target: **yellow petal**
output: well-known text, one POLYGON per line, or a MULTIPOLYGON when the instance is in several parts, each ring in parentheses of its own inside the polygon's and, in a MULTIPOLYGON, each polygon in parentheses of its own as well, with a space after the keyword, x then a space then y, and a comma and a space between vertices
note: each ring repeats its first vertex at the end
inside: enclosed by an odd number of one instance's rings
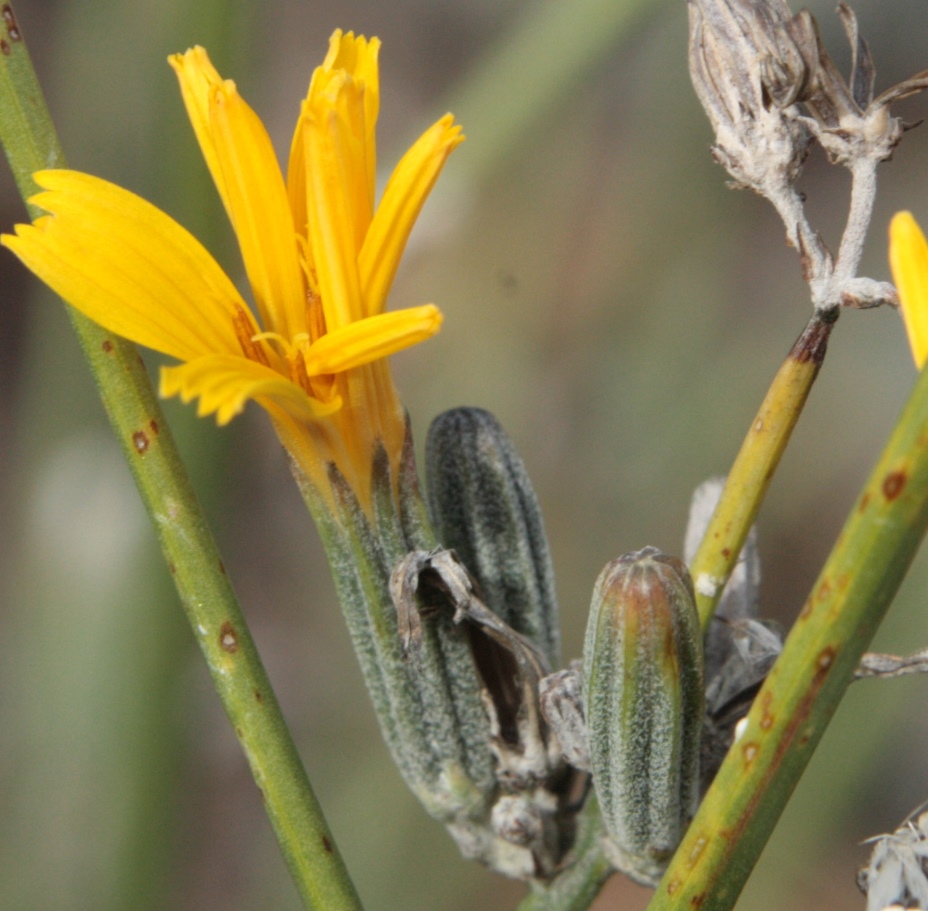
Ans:
POLYGON ((376 175, 376 144, 375 129, 379 111, 379 67, 378 60, 381 41, 375 37, 369 40, 362 36, 355 37, 353 33, 342 34, 341 30, 336 30, 331 37, 329 51, 320 70, 327 71, 343 70, 351 75, 363 95, 364 144, 366 149, 368 192, 370 199, 374 200, 376 175))
MULTIPOLYGON (((306 99, 303 104, 291 144, 287 177, 288 193, 296 231, 304 237, 308 237, 308 188, 306 171, 305 124, 311 101, 323 92, 323 83, 328 83, 333 73, 340 71, 351 76, 355 82, 357 91, 363 96, 363 132, 364 168, 366 172, 366 193, 363 198, 371 211, 375 193, 376 167, 376 148, 375 131, 379 108, 379 89, 378 56, 381 42, 375 38, 369 40, 336 30, 330 38, 329 49, 324 63, 314 71, 306 99)), ((312 272, 315 268, 311 247, 306 246, 307 269, 312 272)))
POLYGON ((304 128, 309 234, 327 326, 330 332, 364 316, 361 301, 357 262, 360 245, 358 225, 359 214, 358 197, 358 159, 356 148, 357 139, 349 134, 337 108, 338 97, 346 77, 340 74, 327 81, 334 95, 317 95, 307 107, 304 128))
POLYGON ((440 120, 421 136, 401 160, 392 174, 361 249, 358 264, 365 315, 372 316, 383 311, 390 288, 413 226, 451 151, 464 140, 460 127, 454 124, 450 113, 440 120))
POLYGON ((46 190, 31 201, 51 214, 30 225, 17 225, 17 236, 4 235, 2 240, 28 267, 74 307, 112 332, 185 361, 206 353, 238 353, 240 349, 233 325, 234 316, 247 308, 226 274, 196 239, 170 217, 141 198, 106 181, 79 172, 56 170, 36 172, 33 179, 46 190))
MULTIPOLYGON (((287 190, 295 231, 301 237, 305 239, 309 237, 307 202, 306 160, 304 138, 305 101, 304 101, 292 140, 288 162, 287 181, 287 190)), ((311 274, 315 268, 311 247, 307 242, 303 248, 306 270, 311 274)))
POLYGON ((916 366, 920 369, 928 358, 928 243, 913 216, 908 212, 899 212, 892 218, 890 229, 890 262, 895 282, 899 293, 904 321, 916 366))
POLYGON ((310 346, 304 355, 308 375, 337 373, 371 363, 425 340, 438 332, 443 318, 441 312, 433 304, 387 313, 357 321, 328 333, 310 346))
POLYGON ((260 119, 240 96, 231 81, 210 88, 210 122, 215 149, 227 193, 227 206, 238 239, 258 310, 267 330, 277 332, 289 338, 306 330, 306 293, 299 261, 298 248, 287 192, 271 141, 260 119))
POLYGON ((199 397, 198 417, 215 413, 219 424, 224 425, 242 411, 248 400, 253 399, 266 407, 268 402, 274 403, 298 420, 314 420, 337 411, 342 404, 338 397, 325 404, 309 397, 301 388, 271 369, 246 358, 220 354, 203 356, 183 365, 161 368, 160 395, 167 397, 179 394, 185 403, 199 397))
POLYGON ((206 163, 231 220, 231 214, 225 181, 216 150, 215 139, 210 122, 210 93, 212 88, 222 83, 222 78, 212 64, 204 47, 197 46, 182 54, 171 55, 168 59, 178 78, 185 106, 206 163))

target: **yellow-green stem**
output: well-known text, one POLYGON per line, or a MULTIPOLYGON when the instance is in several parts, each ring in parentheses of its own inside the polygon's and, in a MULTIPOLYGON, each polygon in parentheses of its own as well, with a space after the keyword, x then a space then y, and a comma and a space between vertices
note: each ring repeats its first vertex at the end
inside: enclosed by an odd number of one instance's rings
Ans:
POLYGON ((825 355, 829 336, 837 317, 836 313, 813 315, 775 377, 729 472, 722 495, 691 566, 702 628, 708 625, 725 584, 731 573, 804 405, 825 355))
POLYGON ((649 911, 699 907, 703 911, 725 911, 732 907, 853 676, 855 670, 906 573, 928 526, 928 371, 924 370, 881 456, 850 514, 842 531, 785 644, 784 650, 753 704, 746 726, 725 760, 649 906, 649 911))
MULTIPOLYGON (((323 911, 357 911, 361 906, 305 772, 246 623, 135 346, 106 332, 69 308, 69 314, 100 391, 101 398, 153 522, 182 603, 226 711, 245 752, 281 848, 306 907, 323 911)), ((37 191, 31 175, 36 169, 64 166, 64 158, 10 2, 3 5, 0 26, 0 137, 24 200, 37 191)))

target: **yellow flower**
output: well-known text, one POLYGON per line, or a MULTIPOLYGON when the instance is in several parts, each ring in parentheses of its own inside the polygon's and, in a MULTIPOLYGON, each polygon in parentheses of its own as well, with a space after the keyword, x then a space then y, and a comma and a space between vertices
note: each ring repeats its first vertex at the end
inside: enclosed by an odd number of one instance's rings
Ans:
POLYGON ((928 358, 928 243, 913 216, 908 212, 899 212, 892 219, 890 229, 890 263, 899 295, 905 325, 916 366, 920 369, 928 358))
POLYGON ((324 64, 314 72, 293 137, 285 181, 264 126, 230 81, 221 79, 202 47, 171 57, 191 123, 239 242, 257 313, 250 311, 231 281, 202 245, 170 217, 130 192, 95 177, 67 170, 40 171, 34 178, 43 191, 31 201, 48 214, 2 238, 2 243, 75 308, 111 331, 182 361, 181 365, 161 368, 161 395, 199 400, 198 414, 213 414, 224 425, 253 398, 269 412, 279 436, 306 477, 323 487, 327 463, 334 461, 365 503, 373 449, 381 441, 395 463, 404 436, 404 416, 385 358, 438 332, 442 314, 432 305, 385 313, 387 296, 413 224, 447 157, 464 138, 449 114, 426 131, 399 162, 375 211, 375 125, 379 108, 378 41, 335 31, 324 64))

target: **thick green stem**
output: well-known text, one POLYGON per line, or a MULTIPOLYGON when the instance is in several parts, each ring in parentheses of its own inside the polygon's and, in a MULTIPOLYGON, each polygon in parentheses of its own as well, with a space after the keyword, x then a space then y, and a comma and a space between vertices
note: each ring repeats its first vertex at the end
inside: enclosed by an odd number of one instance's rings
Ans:
POLYGON ((699 907, 704 911, 724 911, 733 905, 852 678, 856 668, 903 579, 928 526, 928 375, 924 370, 881 457, 853 507, 841 533, 786 642, 784 650, 754 703, 743 732, 731 749, 649 907, 649 911, 699 907))
POLYGON ((765 496, 770 483, 800 415, 826 352, 827 342, 837 314, 816 314, 811 318, 775 377, 732 466, 719 502, 691 566, 696 594, 696 601, 703 629, 707 626, 765 496))
MULTIPOLYGON (((104 406, 128 460, 144 502, 153 522, 187 616, 205 657, 215 685, 265 799, 266 809, 305 906, 322 911, 353 911, 361 905, 335 845, 281 713, 269 681, 141 361, 134 346, 109 333, 69 308, 69 313, 99 389, 104 406)), ((64 166, 64 158, 10 3, 3 4, 0 27, 0 137, 22 195, 27 200, 37 189, 30 175, 38 169, 64 166)))

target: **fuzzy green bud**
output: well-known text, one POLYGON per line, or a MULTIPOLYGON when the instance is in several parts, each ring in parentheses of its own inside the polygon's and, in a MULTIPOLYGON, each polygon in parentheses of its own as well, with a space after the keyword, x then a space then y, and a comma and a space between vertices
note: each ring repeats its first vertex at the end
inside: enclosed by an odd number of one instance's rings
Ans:
POLYGON ((594 786, 608 834, 607 849, 614 865, 638 882, 655 886, 696 810, 698 800, 700 735, 704 711, 704 681, 702 639, 689 572, 681 561, 649 547, 611 561, 599 576, 594 591, 584 646, 584 702, 594 786))
POLYGON ((429 429, 426 447, 426 471, 429 507, 436 532, 444 547, 454 550, 478 582, 486 605, 505 623, 539 647, 551 668, 559 664, 559 639, 558 614, 550 556, 540 510, 526 470, 511 441, 495 417, 482 409, 461 407, 446 412, 436 418, 429 429))

